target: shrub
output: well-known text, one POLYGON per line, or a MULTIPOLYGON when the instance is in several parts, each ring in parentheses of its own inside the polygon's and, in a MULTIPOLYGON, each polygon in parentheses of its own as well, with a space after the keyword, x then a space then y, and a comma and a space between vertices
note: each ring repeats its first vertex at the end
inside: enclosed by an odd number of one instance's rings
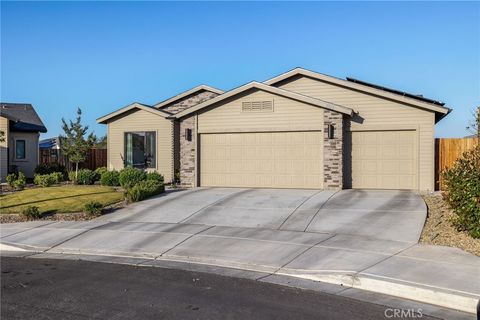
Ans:
POLYGON ((26 178, 23 172, 19 172, 18 174, 14 173, 8 174, 6 177, 6 181, 10 188, 14 189, 15 190, 22 190, 25 188, 26 182, 26 178))
POLYGON ((462 157, 456 161, 453 167, 445 171, 442 175, 446 186, 446 191, 444 194, 444 198, 456 214, 456 218, 454 223, 458 230, 467 231, 473 238, 480 238, 480 144, 473 149, 464 153, 462 157))
POLYGON ((102 174, 100 179, 101 185, 108 186, 119 186, 119 172, 114 170, 112 171, 106 171, 103 173, 102 174))
POLYGON ((126 191, 126 197, 128 202, 137 202, 143 200, 146 196, 144 191, 140 188, 135 186, 131 188, 126 191))
POLYGON ((76 173, 75 171, 72 171, 68 172, 68 180, 75 184, 77 182, 76 179, 77 181, 76 177, 76 173))
POLYGON ((28 206, 22 210, 22 216, 30 220, 31 219, 37 219, 41 218, 42 214, 40 212, 38 207, 36 206, 28 206))
POLYGON ((95 182, 96 174, 94 171, 87 169, 79 169, 78 172, 76 182, 77 184, 86 185, 91 185, 95 182))
POLYGON ((42 175, 40 174, 36 174, 34 177, 34 183, 39 186, 42 187, 48 187, 56 183, 57 176, 53 174, 46 174, 42 175))
POLYGON ((119 182, 122 187, 127 190, 131 188, 138 183, 146 179, 146 173, 143 171, 139 169, 131 167, 128 167, 120 171, 119 176, 119 182))
POLYGON ((85 213, 89 216, 93 217, 98 216, 102 213, 103 207, 103 206, 100 202, 94 201, 90 201, 85 204, 84 209, 85 213))
POLYGON ((146 178, 146 180, 151 180, 156 181, 161 184, 165 183, 164 182, 164 176, 155 171, 154 171, 152 172, 147 173, 146 178))
POLYGON ((95 181, 97 181, 101 180, 101 178, 102 174, 108 171, 106 167, 99 167, 97 168, 96 168, 94 172, 95 172, 96 176, 95 177, 95 181))
POLYGON ((58 184, 63 181, 64 177, 63 173, 61 172, 54 172, 49 175, 51 176, 53 181, 54 181, 54 184, 58 184))
POLYGON ((15 180, 17 179, 16 174, 12 173, 7 175, 6 180, 7 184, 12 188, 16 187, 14 185, 15 180))
POLYGON ((157 194, 164 192, 164 185, 154 180, 146 180, 138 183, 134 186, 126 191, 126 197, 129 202, 135 202, 140 201, 157 194))
POLYGON ((41 174, 41 175, 54 173, 55 172, 59 172, 63 175, 65 175, 66 170, 65 166, 62 165, 56 162, 52 162, 54 163, 42 164, 38 165, 35 169, 35 174, 41 174))
POLYGON ((18 175, 17 179, 13 182, 14 188, 18 190, 22 190, 25 188, 26 182, 26 178, 23 172, 19 172, 18 175))

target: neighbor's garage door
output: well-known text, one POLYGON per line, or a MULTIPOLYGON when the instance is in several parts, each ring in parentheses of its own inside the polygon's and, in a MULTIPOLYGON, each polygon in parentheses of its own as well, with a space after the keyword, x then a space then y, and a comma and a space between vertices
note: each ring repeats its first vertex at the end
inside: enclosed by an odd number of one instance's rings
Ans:
POLYGON ((284 132, 200 134, 200 186, 249 187, 298 188, 323 188, 323 139, 321 131, 313 132, 284 132))
POLYGON ((358 188, 399 189, 417 189, 417 180, 416 131, 376 131, 352 132, 352 188, 358 188))

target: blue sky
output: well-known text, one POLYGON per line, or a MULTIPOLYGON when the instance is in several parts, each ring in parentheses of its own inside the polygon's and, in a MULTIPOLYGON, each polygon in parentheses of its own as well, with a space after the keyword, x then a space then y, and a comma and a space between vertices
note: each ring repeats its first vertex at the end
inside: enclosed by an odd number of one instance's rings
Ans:
POLYGON ((153 104, 199 84, 207 84, 226 90, 253 80, 261 81, 298 66, 343 78, 349 76, 413 93, 419 93, 445 102, 455 110, 436 126, 436 137, 460 137, 469 133, 465 130, 474 106, 480 105, 480 4, 473 2, 367 2, 295 2, 227 2, 176 2, 1 2, 1 100, 5 102, 28 102, 34 105, 49 130, 45 137, 61 134, 60 117, 74 118, 77 106, 83 108, 85 121, 99 135, 105 134, 105 126, 96 124, 95 119, 134 101, 153 104))

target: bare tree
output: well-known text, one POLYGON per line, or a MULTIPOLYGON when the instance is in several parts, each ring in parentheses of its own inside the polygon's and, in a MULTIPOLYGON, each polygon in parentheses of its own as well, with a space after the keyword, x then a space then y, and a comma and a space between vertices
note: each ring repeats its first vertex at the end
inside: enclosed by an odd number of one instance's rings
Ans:
POLYGON ((474 119, 467 128, 467 130, 471 131, 474 135, 476 135, 479 140, 480 138, 480 106, 478 106, 475 111, 471 112, 473 113, 473 119, 474 119))

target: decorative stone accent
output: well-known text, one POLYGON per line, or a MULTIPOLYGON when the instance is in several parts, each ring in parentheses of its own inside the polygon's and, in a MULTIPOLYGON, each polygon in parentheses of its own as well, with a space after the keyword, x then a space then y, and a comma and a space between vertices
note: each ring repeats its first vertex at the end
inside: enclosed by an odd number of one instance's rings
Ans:
POLYGON ((195 187, 195 158, 196 148, 195 150, 197 136, 196 133, 196 115, 194 115, 184 119, 180 122, 180 139, 179 143, 180 149, 180 184, 184 187, 195 187), (192 129, 191 141, 187 140, 185 135, 186 133, 186 129, 192 129))
POLYGON ((325 109, 324 112, 324 189, 339 190, 343 188, 343 177, 342 173, 343 169, 343 115, 337 112, 325 109), (334 126, 334 139, 328 139, 328 125, 330 124, 334 126))
MULTIPOLYGON (((195 151, 196 129, 195 124, 196 114, 180 120, 178 132, 174 132, 176 142, 174 147, 180 149, 175 152, 180 158, 174 162, 176 162, 175 169, 180 171, 180 184, 185 187, 195 187, 195 151), (186 140, 186 129, 192 129, 191 141, 186 140)), ((209 91, 201 91, 190 95, 180 100, 173 104, 168 105, 162 108, 162 110, 175 114, 217 96, 219 94, 209 91)))
POLYGON ((219 94, 208 91, 202 91, 190 95, 176 102, 176 103, 165 106, 160 110, 163 110, 175 114, 205 101, 217 96, 219 94))

